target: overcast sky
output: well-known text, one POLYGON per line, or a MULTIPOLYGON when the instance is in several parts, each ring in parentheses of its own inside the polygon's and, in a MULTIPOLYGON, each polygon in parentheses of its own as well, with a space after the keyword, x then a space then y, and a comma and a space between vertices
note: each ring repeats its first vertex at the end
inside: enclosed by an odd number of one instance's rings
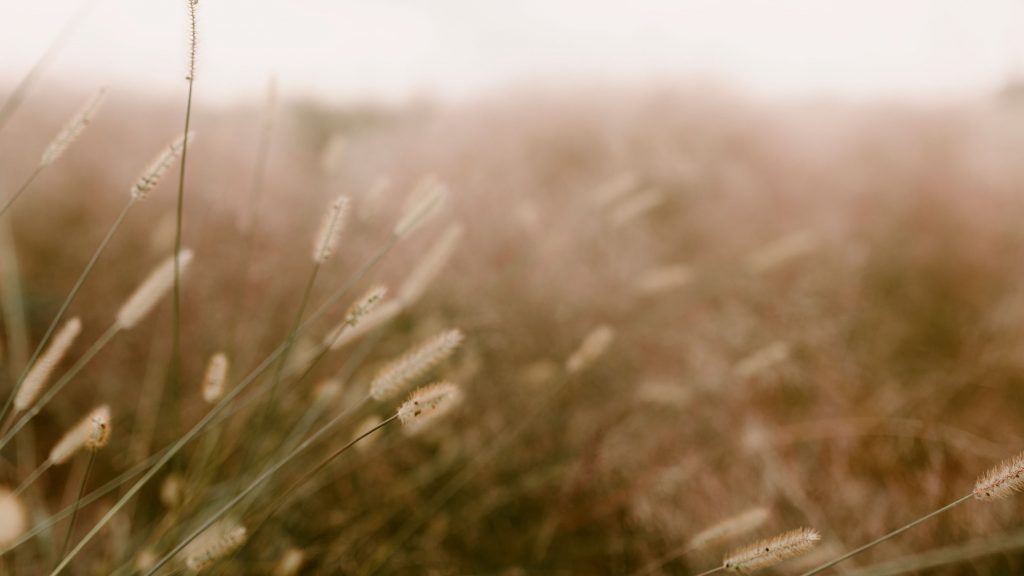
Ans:
MULTIPOLYGON (((574 81, 664 85, 702 76, 769 97, 837 96, 847 98, 957 98, 999 87, 1014 70, 1024 71, 1024 0, 510 0, 200 0, 200 51, 197 96, 221 101, 258 95, 271 72, 289 94, 310 93, 319 97, 400 100, 426 95, 447 99, 468 98, 523 84, 569 85, 574 81)), ((43 76, 43 85, 80 83, 87 87, 103 84, 159 92, 180 90, 185 73, 186 0, 92 0, 97 3, 43 76)), ((10 84, 26 71, 85 0, 0 0, 0 82, 10 84)))

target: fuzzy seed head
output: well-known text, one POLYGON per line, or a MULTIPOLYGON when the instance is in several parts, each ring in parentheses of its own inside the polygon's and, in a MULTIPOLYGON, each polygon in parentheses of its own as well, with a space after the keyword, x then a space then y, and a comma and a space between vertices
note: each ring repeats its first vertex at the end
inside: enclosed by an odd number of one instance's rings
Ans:
POLYGON ((194 132, 189 132, 188 134, 177 138, 169 145, 149 164, 130 189, 131 198, 136 201, 145 199, 150 192, 154 189, 169 168, 181 155, 184 149, 186 142, 191 143, 194 137, 194 132))
POLYGON ((380 370, 370 384, 371 396, 379 402, 393 397, 399 393, 405 386, 445 360, 457 349, 464 339, 462 332, 456 329, 443 332, 426 341, 390 363, 380 370))
POLYGON ((394 235, 398 237, 404 237, 410 233, 437 210, 446 200, 448 193, 447 187, 438 179, 434 176, 427 176, 420 181, 410 195, 410 201, 393 231, 394 235))
POLYGON ((63 127, 44 151, 40 161, 41 166, 50 165, 60 158, 67 149, 92 121, 99 109, 106 95, 105 87, 91 97, 63 127))
POLYGON ((67 321, 54 337, 45 351, 39 358, 26 375, 19 389, 14 401, 14 407, 16 411, 20 412, 28 409, 40 394, 55 369, 65 357, 69 349, 81 331, 82 325, 80 319, 76 317, 67 321))
MULTIPOLYGON (((137 325, 173 287, 174 279, 174 260, 173 255, 159 265, 139 286, 125 302, 118 311, 116 321, 120 329, 127 330, 137 325)), ((179 264, 180 274, 184 274, 193 257, 192 250, 184 249, 179 254, 179 264)))
POLYGON ((300 549, 293 547, 286 550, 281 557, 273 572, 273 576, 297 576, 305 563, 306 558, 306 554, 300 549))
POLYGON ((355 326, 349 326, 344 322, 330 332, 325 338, 324 344, 329 346, 331 350, 338 350, 360 337, 395 318, 404 308, 402 302, 398 300, 392 300, 382 304, 366 314, 355 326))
POLYGON ((339 196, 331 205, 321 224, 313 254, 313 260, 317 263, 322 263, 329 259, 335 250, 346 221, 349 204, 349 198, 345 196, 339 196))
POLYGON ((387 293, 387 288, 381 285, 377 285, 372 287, 361 297, 352 304, 346 313, 344 319, 341 323, 328 333, 324 340, 324 345, 334 350, 335 342, 346 332, 355 327, 376 308, 387 293))
POLYGON ((1017 492, 1024 490, 1024 452, 1002 462, 988 471, 978 479, 973 491, 974 497, 979 500, 988 501, 1006 498, 1017 492))
POLYGON ((756 529, 765 523, 771 517, 768 509, 760 507, 747 510, 713 525, 693 536, 688 543, 688 549, 694 550, 706 547, 710 545, 735 538, 756 529))
POLYGON ((77 452, 83 448, 97 450, 107 444, 111 430, 110 423, 110 411, 108 405, 102 405, 94 410, 69 430, 65 434, 51 450, 49 456, 49 461, 54 465, 59 465, 65 463, 77 452))
POLYGON ((15 541, 26 529, 28 520, 26 510, 19 498, 7 486, 0 486, 0 547, 5 547, 15 541))
POLYGON ((412 393, 407 401, 400 406, 397 412, 398 417, 408 433, 415 434, 421 432, 434 422, 452 410, 461 400, 462 396, 459 387, 449 382, 439 382, 421 388, 412 393))
POLYGON ((230 365, 227 355, 223 352, 218 352, 209 359, 204 375, 202 390, 202 395, 205 402, 209 404, 213 404, 223 395, 230 365))
POLYGON ((230 555, 244 544, 248 533, 244 526, 215 525, 198 537, 186 548, 185 563, 187 568, 194 572, 199 572, 211 566, 220 560, 230 555))
POLYGON ((777 564, 785 560, 805 554, 816 546, 821 539, 820 535, 816 530, 805 528, 799 528, 768 539, 761 540, 736 550, 726 557, 722 564, 725 569, 743 574, 777 564))
POLYGON ((398 298, 408 306, 416 302, 444 268, 457 247, 463 235, 463 231, 461 225, 451 225, 420 260, 407 278, 399 291, 398 298))
POLYGON ((591 365, 608 350, 616 338, 614 329, 606 325, 600 325, 587 334, 580 346, 569 358, 566 362, 566 371, 571 374, 576 374, 581 372, 591 365))

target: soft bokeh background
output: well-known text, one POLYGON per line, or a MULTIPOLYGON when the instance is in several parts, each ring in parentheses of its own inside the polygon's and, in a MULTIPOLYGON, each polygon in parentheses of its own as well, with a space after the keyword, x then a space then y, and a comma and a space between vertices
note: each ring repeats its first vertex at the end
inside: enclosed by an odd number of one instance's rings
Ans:
MULTIPOLYGON (((1023 260, 1024 106, 1020 2, 692 2, 484 2, 199 0, 199 56, 183 239, 198 254, 184 292, 184 386, 164 390, 170 320, 168 306, 104 351, 4 454, 3 484, 17 485, 66 427, 99 401, 113 403, 116 433, 97 463, 96 486, 173 440, 206 413, 196 391, 208 356, 226 349, 240 378, 280 341, 299 305, 317 222, 336 193, 353 197, 353 216, 336 259, 322 271, 311 297, 318 304, 382 244, 415 182, 430 172, 450 185, 451 200, 440 217, 390 253, 356 289, 381 281, 396 289, 450 224, 465 232, 449 265, 419 301, 363 341, 325 358, 308 377, 289 384, 270 427, 254 428, 246 411, 218 432, 213 470, 191 468, 210 446, 198 443, 88 548, 74 574, 108 574, 165 551, 241 487, 263 460, 244 453, 352 404, 383 362, 441 329, 459 326, 468 335, 463 351, 434 373, 464 385, 467 403, 428 435, 411 439, 387 429, 370 449, 348 454, 261 529, 219 573, 271 573, 289 550, 302 551, 305 574, 364 574, 372 565, 385 574, 632 574, 716 522, 757 506, 771 510, 768 521, 744 539, 811 524, 826 536, 820 553, 775 571, 791 575, 968 492, 979 472, 1024 448, 1024 298, 1023 260), (611 348, 581 375, 566 375, 565 363, 588 333, 605 324, 617 334, 611 348), (330 376, 345 380, 344 398, 330 405, 316 401, 316 385, 330 376), (256 160, 267 117, 274 121, 265 166, 256 160), (243 271, 253 207, 258 215, 248 273, 243 271), (186 476, 185 505, 161 492, 186 476), (266 103, 272 76, 278 99, 266 103)), ((0 133, 0 199, 25 179, 53 134, 95 88, 108 85, 110 96, 96 120, 11 210, 2 259, 4 386, 8 385, 119 210, 143 165, 182 129, 187 40, 185 1, 6 2, 0 21, 0 87, 13 88, 81 7, 89 8, 0 133)), ((967 505, 849 563, 849 574, 1017 574, 1024 565, 1021 501, 967 505), (937 567, 917 570, 917 553, 942 549, 937 567)), ((87 327, 74 353, 85 351, 141 276, 170 252, 176 173, 132 212, 72 308, 87 327)), ((350 438, 362 417, 394 408, 375 404, 256 495, 238 519, 251 525, 296 476, 350 438)), ((26 497, 37 521, 71 502, 84 462, 46 474, 26 497)), ((652 572, 690 575, 715 565, 734 540, 695 551, 652 572)), ((43 538, 24 545, 11 563, 26 575, 54 564, 55 543, 43 538)), ((83 511, 80 534, 114 501, 109 497, 83 511)), ((325 322, 298 345, 309 350, 330 326, 325 322)))

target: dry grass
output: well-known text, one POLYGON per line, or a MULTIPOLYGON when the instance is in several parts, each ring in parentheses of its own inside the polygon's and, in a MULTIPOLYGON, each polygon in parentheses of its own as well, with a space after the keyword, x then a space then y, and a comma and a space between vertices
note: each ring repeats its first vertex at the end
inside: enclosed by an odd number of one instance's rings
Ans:
MULTIPOLYGON (((1024 275, 1020 272, 1024 107, 998 100, 930 110, 832 105, 762 106, 714 93, 678 91, 655 94, 526 95, 454 109, 347 111, 292 101, 278 110, 249 265, 241 265, 260 126, 260 109, 194 109, 182 237, 195 256, 182 285, 181 397, 163 386, 172 343, 169 303, 108 344, 5 449, 1 484, 18 487, 66 430, 97 404, 109 403, 115 432, 96 458, 86 495, 171 443, 210 412, 202 389, 209 359, 223 350, 231 366, 226 395, 289 334, 310 270, 309 253, 326 206, 340 193, 352 198, 350 223, 310 289, 312 311, 386 244, 422 175, 435 173, 451 192, 444 216, 398 242, 343 300, 345 306, 378 282, 392 293, 359 322, 385 318, 334 351, 323 340, 346 316, 343 308, 294 339, 267 426, 256 427, 244 408, 189 444, 86 547, 67 573, 89 574, 151 566, 246 486, 277 456, 350 409, 328 436, 242 500, 228 521, 247 527, 244 545, 212 566, 213 573, 282 573, 297 561, 303 574, 629 574, 686 545, 702 531, 747 509, 765 507, 771 515, 750 539, 809 524, 822 533, 821 551, 779 566, 778 573, 797 574, 972 491, 977 474, 1022 448, 1024 275), (298 488, 294 481, 399 407, 366 400, 372 378, 408 349, 456 325, 467 341, 436 373, 460 384, 465 396, 459 409, 416 436, 385 425, 367 449, 347 451, 298 488), (183 497, 160 499, 160 485, 173 475, 184 480, 183 497), (346 142, 341 157, 323 159, 338 134, 346 142), (414 274, 417 264, 446 258, 452 261, 414 274)), ((8 390, 26 365, 12 313, 24 314, 30 353, 118 212, 142 167, 181 130, 179 106, 137 100, 113 90, 92 124, 10 209, 11 233, 2 267, 4 298, 19 287, 18 308, 4 307, 3 382, 8 390)), ((174 251, 174 183, 163 182, 133 209, 68 312, 83 322, 63 371, 94 342, 144 275, 174 251)), ((977 539, 1008 544, 975 557, 959 551, 928 574, 1009 574, 1021 570, 1019 498, 990 504, 966 504, 850 560, 859 568, 977 539)), ((16 189, 77 103, 39 96, 29 101, 0 134, 1 195, 16 189)), ((23 495, 32 526, 74 502, 86 460, 74 459, 45 473, 23 495)), ((66 519, 2 557, 19 574, 47 574, 57 561, 66 519)), ((693 574, 714 566, 737 542, 728 540, 694 550, 658 569, 665 574, 693 574)), ((82 504, 72 545, 110 508, 128 486, 82 504)), ((238 397, 252 399, 265 378, 238 397)))

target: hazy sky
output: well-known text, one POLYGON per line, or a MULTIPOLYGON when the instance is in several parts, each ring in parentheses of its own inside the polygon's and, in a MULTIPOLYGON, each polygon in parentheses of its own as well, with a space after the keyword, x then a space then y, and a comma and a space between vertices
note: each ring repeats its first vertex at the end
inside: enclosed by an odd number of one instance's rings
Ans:
MULTIPOLYGON (((322 97, 405 99, 422 95, 458 99, 526 83, 566 84, 575 80, 629 84, 665 84, 702 76, 773 97, 828 95, 856 98, 887 97, 939 98, 958 97, 998 87, 1015 70, 1024 71, 1024 0, 510 0, 200 0, 200 55, 197 90, 199 98, 225 100, 259 93, 272 71, 289 93, 311 92, 322 97)), ((181 89, 185 72, 186 0, 94 0, 98 2, 42 78, 51 87, 72 80, 88 87, 103 84, 162 92, 181 89)), ((85 0, 0 0, 0 82, 11 83, 23 74, 85 0)))

